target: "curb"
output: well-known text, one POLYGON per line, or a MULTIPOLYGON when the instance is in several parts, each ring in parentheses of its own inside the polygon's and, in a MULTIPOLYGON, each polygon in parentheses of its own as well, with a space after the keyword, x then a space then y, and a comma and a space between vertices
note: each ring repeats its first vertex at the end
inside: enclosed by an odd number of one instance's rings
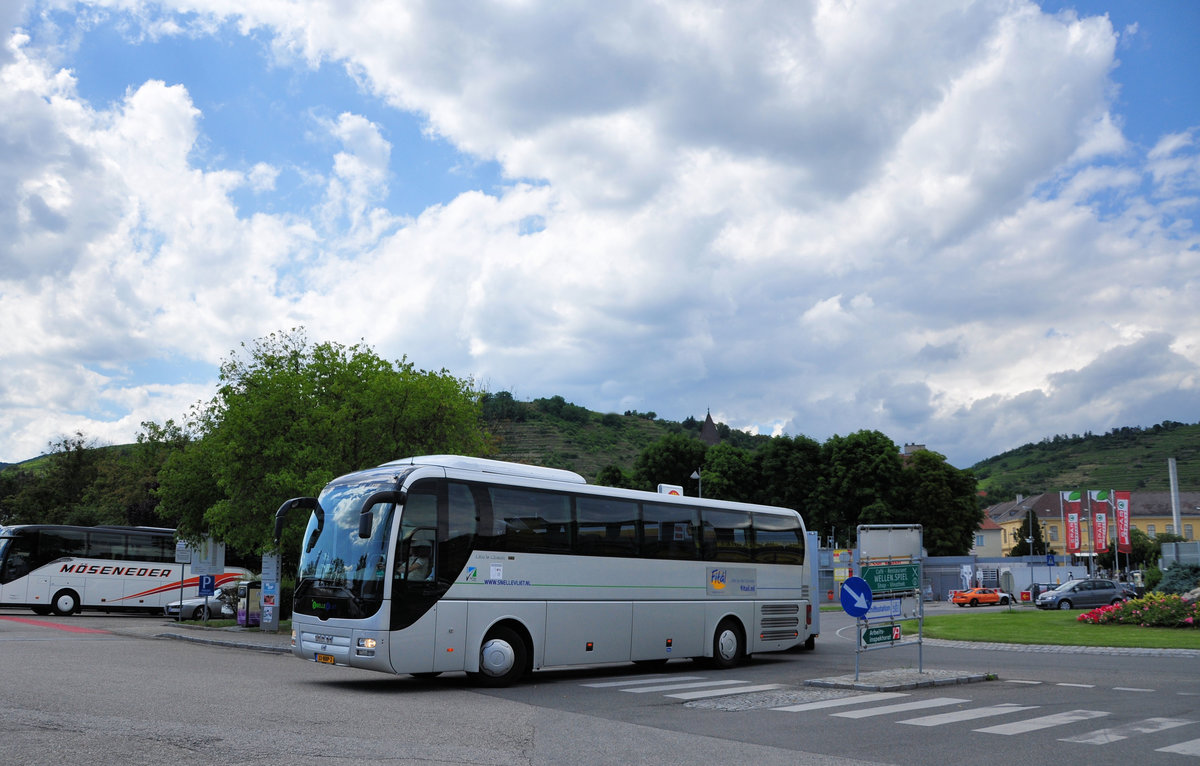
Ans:
POLYGON ((290 654, 292 650, 288 647, 229 640, 172 633, 160 633, 153 636, 155 638, 171 639, 210 645, 280 654, 290 654))
POLYGON ((994 679, 994 675, 989 674, 939 670, 928 670, 921 672, 911 669, 889 670, 859 673, 857 681, 853 675, 848 675, 818 679, 811 679, 804 682, 805 686, 863 691, 900 691, 928 687, 939 687, 982 682, 994 679))

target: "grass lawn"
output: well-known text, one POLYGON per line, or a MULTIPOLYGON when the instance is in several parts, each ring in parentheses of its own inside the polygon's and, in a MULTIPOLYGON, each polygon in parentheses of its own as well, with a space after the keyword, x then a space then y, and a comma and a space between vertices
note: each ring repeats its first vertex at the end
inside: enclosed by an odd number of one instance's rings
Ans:
POLYGON ((1024 608, 983 613, 926 616, 924 622, 924 637, 956 640, 1049 645, 1200 649, 1200 629, 1145 628, 1123 625, 1098 625, 1076 622, 1081 610, 1047 611, 1024 608))

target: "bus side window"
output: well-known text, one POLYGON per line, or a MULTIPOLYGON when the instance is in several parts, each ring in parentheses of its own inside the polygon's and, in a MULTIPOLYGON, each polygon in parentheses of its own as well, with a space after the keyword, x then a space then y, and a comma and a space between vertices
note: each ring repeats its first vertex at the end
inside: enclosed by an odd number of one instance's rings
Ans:
POLYGON ((466 565, 474 545, 475 531, 480 515, 476 492, 483 496, 482 488, 451 481, 448 485, 448 502, 444 527, 439 519, 438 564, 438 578, 446 582, 453 582, 466 565))
POLYGON ((494 529, 497 546, 500 550, 554 553, 567 553, 571 551, 570 528, 572 522, 570 496, 506 487, 490 487, 490 493, 494 529))
POLYGON ((647 503, 642 505, 642 548, 641 555, 646 558, 692 560, 697 558, 699 523, 698 513, 695 509, 683 506, 652 504, 647 503))
POLYGON ((704 508, 701 513, 703 525, 702 550, 702 557, 707 560, 730 562, 748 562, 752 560, 751 522, 749 513, 742 511, 719 510, 704 508))
POLYGON ((576 496, 576 544, 578 553, 588 555, 636 556, 638 547, 637 534, 638 504, 628 501, 576 496))
POLYGON ((754 535, 754 558, 756 562, 800 565, 804 563, 804 545, 803 532, 799 518, 761 513, 753 513, 754 535))

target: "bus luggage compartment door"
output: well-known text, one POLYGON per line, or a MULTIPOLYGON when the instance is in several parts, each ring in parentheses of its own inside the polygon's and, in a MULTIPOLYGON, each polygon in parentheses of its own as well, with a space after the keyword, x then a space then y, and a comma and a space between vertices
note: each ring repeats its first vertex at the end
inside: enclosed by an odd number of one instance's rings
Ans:
POLYGON ((443 600, 436 605, 436 628, 434 645, 433 670, 438 671, 460 671, 465 669, 465 641, 467 633, 467 602, 443 600))
POLYGON ((546 637, 545 665, 560 665, 628 661, 631 657, 631 636, 632 604, 628 602, 601 602, 578 601, 574 602, 553 602, 548 604, 546 637))

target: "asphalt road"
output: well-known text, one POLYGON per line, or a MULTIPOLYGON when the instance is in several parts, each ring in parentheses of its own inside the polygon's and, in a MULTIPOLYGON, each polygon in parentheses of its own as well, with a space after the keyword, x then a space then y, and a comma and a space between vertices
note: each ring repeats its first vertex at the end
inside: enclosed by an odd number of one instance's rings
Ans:
MULTIPOLYGON (((927 641, 922 650, 924 668, 994 673, 996 681, 902 691, 889 698, 805 686, 806 680, 853 673, 855 658, 851 619, 826 612, 816 651, 757 656, 748 664, 726 672, 679 660, 648 674, 624 665, 541 671, 520 685, 501 690, 476 690, 459 674, 424 680, 318 666, 282 654, 152 637, 170 630, 161 618, 90 615, 38 618, 27 612, 0 609, 0 762, 8 764, 331 764, 792 764, 989 764, 1003 763, 1104 764, 1200 764, 1200 657, 1137 652, 1122 654, 974 649, 927 641)), ((866 653, 860 657, 861 671, 918 666, 915 646, 866 653)))

